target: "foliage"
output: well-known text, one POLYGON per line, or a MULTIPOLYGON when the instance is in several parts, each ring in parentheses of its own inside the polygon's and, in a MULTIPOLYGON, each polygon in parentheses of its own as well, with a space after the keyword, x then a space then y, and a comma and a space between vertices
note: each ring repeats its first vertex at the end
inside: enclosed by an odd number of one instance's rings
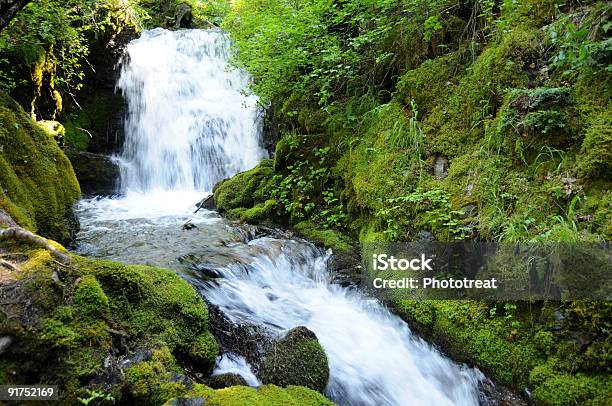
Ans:
POLYGON ((329 163, 330 147, 314 149, 314 162, 306 160, 298 161, 288 166, 285 173, 275 175, 272 179, 274 186, 270 192, 271 196, 281 204, 284 210, 290 217, 294 224, 306 219, 310 219, 326 228, 342 229, 346 218, 343 206, 333 190, 332 178, 329 163))
MULTIPOLYGON (((522 1, 347 1, 265 2, 243 0, 232 5, 225 26, 237 43, 235 62, 254 75, 253 91, 259 95, 271 114, 270 125, 281 134, 266 190, 282 210, 273 219, 307 232, 307 236, 336 240, 337 234, 324 235, 317 227, 317 213, 326 208, 324 196, 343 209, 342 224, 320 224, 332 232, 343 231, 364 241, 413 240, 423 230, 431 231, 437 240, 472 238, 507 242, 544 241, 595 243, 611 239, 609 164, 610 75, 609 6, 606 2, 522 1), (329 158, 320 167, 313 152, 329 148, 329 158), (440 161, 448 163, 448 172, 434 176, 434 165, 440 161)), ((477 365, 499 381, 521 390, 528 387, 538 404, 597 404, 605 399, 607 374, 600 368, 609 358, 609 332, 589 328, 608 313, 598 305, 590 311, 573 301, 551 311, 552 304, 463 302, 413 303, 398 300, 392 304, 404 319, 456 358, 477 365), (558 310, 573 322, 559 326, 551 315, 558 310), (537 374, 555 358, 559 361, 544 379, 537 374), (575 340, 588 332, 588 344, 581 347, 575 340)))
POLYGON ((8 28, 0 34, 0 69, 3 73, 0 87, 7 91, 11 91, 17 87, 27 87, 32 80, 38 88, 43 87, 43 79, 51 81, 52 87, 56 87, 62 94, 71 94, 80 89, 84 75, 84 64, 89 51, 88 42, 90 38, 100 36, 107 30, 119 30, 126 25, 135 24, 140 15, 135 2, 118 0, 43 0, 29 3, 11 22, 8 28), (54 66, 52 72, 42 72, 41 64, 46 60, 54 66), (51 78, 43 78, 43 75, 51 73, 51 78))
POLYGON ((594 17, 584 19, 579 15, 568 15, 564 16, 546 28, 556 51, 550 58, 551 66, 565 78, 577 75, 582 72, 590 73, 599 70, 604 70, 608 73, 612 72, 612 62, 609 56, 612 51, 612 40, 610 36, 612 24, 609 20, 610 6, 603 4, 599 7, 595 7, 590 13, 594 17), (580 22, 575 22, 577 18, 580 22))

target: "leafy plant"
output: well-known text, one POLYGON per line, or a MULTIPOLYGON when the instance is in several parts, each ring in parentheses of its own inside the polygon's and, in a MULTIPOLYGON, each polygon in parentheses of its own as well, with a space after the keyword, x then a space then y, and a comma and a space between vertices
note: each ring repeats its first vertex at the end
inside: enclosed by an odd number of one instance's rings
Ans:
POLYGON ((94 390, 87 390, 88 397, 78 398, 79 402, 84 405, 88 405, 93 402, 97 401, 106 402, 114 402, 114 397, 109 393, 105 393, 100 391, 94 390))

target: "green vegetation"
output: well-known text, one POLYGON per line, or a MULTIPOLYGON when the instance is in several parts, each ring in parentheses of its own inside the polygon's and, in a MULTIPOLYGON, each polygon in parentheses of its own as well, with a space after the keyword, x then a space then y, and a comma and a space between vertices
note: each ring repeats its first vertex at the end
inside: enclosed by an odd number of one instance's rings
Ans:
POLYGON ((63 402, 69 404, 79 397, 87 398, 87 390, 95 390, 110 394, 120 400, 124 386, 134 398, 156 404, 160 404, 172 397, 186 392, 185 384, 178 382, 159 383, 181 371, 177 359, 194 366, 199 371, 209 373, 217 355, 217 345, 207 329, 207 307, 192 287, 171 271, 141 266, 128 266, 108 261, 95 261, 71 255, 71 265, 60 267, 46 250, 33 250, 25 246, 6 243, 3 248, 25 253, 26 257, 18 266, 20 270, 12 282, 14 303, 3 317, 0 334, 13 337, 18 344, 12 345, 3 355, 0 371, 2 382, 44 381, 60 385, 63 402), (125 381, 113 366, 121 356, 129 354, 136 360, 125 371, 125 381), (114 379, 100 379, 117 375, 114 379), (29 301, 21 301, 26 296, 29 301))
POLYGON ((18 104, 3 93, 0 94, 0 208, 10 215, 21 226, 45 236, 62 242, 70 240, 74 227, 70 222, 72 206, 80 196, 80 189, 69 161, 58 146, 53 133, 33 122, 18 104))
MULTIPOLYGON (((425 233, 439 240, 606 242, 612 237, 610 174, 612 148, 610 3, 597 1, 313 0, 290 2, 284 0, 198 1, 41 0, 28 5, 0 35, 0 89, 13 95, 29 114, 39 119, 64 121, 65 133, 50 120, 37 127, 9 96, 0 95, 0 207, 24 227, 63 242, 70 237, 69 211, 80 192, 69 163, 56 144, 63 143, 81 149, 90 147, 90 134, 103 134, 106 119, 117 107, 116 101, 99 93, 80 100, 79 91, 87 78, 87 59, 97 38, 143 27, 220 24, 231 34, 237 48, 234 62, 254 75, 252 88, 268 111, 267 122, 279 136, 274 158, 219 184, 213 192, 219 211, 245 222, 290 226, 302 235, 338 251, 349 251, 354 242, 410 241, 425 233)), ((177 376, 187 366, 208 375, 218 347, 207 329, 207 309, 192 289, 169 271, 75 258, 69 266, 58 265, 46 251, 10 247, 26 255, 15 290, 33 298, 34 309, 14 304, 23 324, 5 314, 2 333, 17 337, 25 345, 10 347, 0 363, 0 376, 6 383, 23 377, 58 383, 69 391, 65 403, 121 400, 158 404, 180 397, 205 398, 209 404, 329 404, 321 395, 305 388, 265 386, 257 390, 238 386, 216 391, 197 384, 191 389, 177 376), (103 361, 121 354, 141 354, 111 388, 95 378, 110 372, 103 361), (43 354, 48 369, 41 372, 34 354, 43 354)), ((418 331, 457 359, 479 366, 493 378, 523 394, 527 388, 535 405, 605 404, 610 392, 610 302, 502 303, 447 301, 394 301, 393 308, 418 331)), ((283 385, 299 383, 321 391, 329 371, 323 366, 324 353, 314 340, 304 340, 268 362, 269 381, 283 385), (315 371, 316 375, 277 376, 276 362, 315 371)))
MULTIPOLYGON (((242 173, 218 186, 214 196, 220 210, 244 220, 289 225, 307 237, 344 251, 352 238, 365 242, 413 240, 428 231, 439 241, 476 238, 504 242, 531 241, 585 242, 609 241, 611 237, 610 185, 611 109, 609 4, 604 2, 498 1, 391 0, 387 1, 349 0, 341 2, 311 0, 298 5, 278 0, 269 2, 243 1, 233 3, 223 24, 237 44, 236 64, 248 70, 255 78, 252 89, 268 108, 268 123, 280 134, 273 163, 266 162, 264 171, 242 173), (222 194, 242 190, 246 199, 225 200, 222 194)), ((604 404, 609 393, 610 309, 608 302, 526 303, 495 303, 448 301, 396 301, 393 306, 412 326, 456 358, 479 366, 490 376, 524 394, 527 387, 536 405, 604 404)))
POLYGON ((169 400, 165 405, 170 406, 178 405, 181 399, 205 400, 207 405, 218 406, 230 406, 234 405, 245 406, 332 406, 334 404, 320 394, 307 388, 295 386, 288 386, 285 388, 280 388, 274 385, 264 385, 256 389, 254 388, 242 386, 235 386, 225 389, 215 390, 197 385, 194 389, 189 392, 182 398, 169 400))

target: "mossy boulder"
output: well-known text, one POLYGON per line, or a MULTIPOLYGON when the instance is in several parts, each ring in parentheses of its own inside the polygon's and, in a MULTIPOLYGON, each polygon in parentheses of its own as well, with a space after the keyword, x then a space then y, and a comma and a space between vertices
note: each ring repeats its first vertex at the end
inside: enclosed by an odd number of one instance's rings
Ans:
POLYGON ((172 271, 144 266, 129 266, 109 261, 98 261, 71 255, 69 265, 60 265, 49 252, 43 249, 33 249, 26 244, 2 241, 2 248, 8 252, 19 252, 22 257, 16 264, 20 272, 10 272, 2 286, 11 292, 10 303, 0 305, 0 337, 11 337, 13 343, 3 352, 0 364, 0 380, 8 384, 32 381, 58 384, 61 404, 76 404, 78 397, 87 398, 92 390, 110 394, 118 401, 131 399, 140 403, 157 404, 187 392, 188 379, 181 378, 185 367, 205 377, 212 371, 218 351, 217 344, 208 329, 208 313, 205 303, 191 286, 172 271))
POLYGON ((218 209, 221 213, 228 212, 233 209, 240 208, 252 208, 256 202, 262 202, 264 199, 266 188, 274 172, 272 159, 264 159, 253 169, 238 174, 217 184, 213 189, 215 203, 218 209))
POLYGON ((152 351, 148 360, 131 365, 125 370, 126 384, 127 391, 132 402, 147 404, 162 404, 168 399, 182 394, 187 391, 184 380, 179 373, 181 371, 171 353, 167 347, 163 346, 152 351))
POLYGON ((6 212, 20 225, 43 236, 65 243, 71 239, 75 224, 71 220, 72 206, 80 196, 80 189, 70 162, 58 146, 53 133, 47 132, 33 121, 14 100, 0 92, 0 208, 6 212))
POLYGON ((211 333, 207 332, 200 335, 189 345, 188 353, 193 363, 201 370, 211 372, 216 360, 219 349, 214 336, 211 333))
POLYGON ((281 386, 297 385, 307 387, 323 393, 329 379, 329 366, 326 354, 313 332, 304 327, 298 327, 291 330, 280 340, 271 344, 271 347, 266 350, 266 354, 262 361, 259 373, 262 383, 270 383, 281 386))

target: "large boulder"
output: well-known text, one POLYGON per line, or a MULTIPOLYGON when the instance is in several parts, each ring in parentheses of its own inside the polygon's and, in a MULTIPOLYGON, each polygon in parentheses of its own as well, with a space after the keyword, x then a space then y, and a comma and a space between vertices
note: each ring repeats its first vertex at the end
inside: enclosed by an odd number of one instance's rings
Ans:
POLYGON ((43 236, 61 242, 69 242, 73 234, 75 223, 71 221, 72 206, 80 196, 79 185, 69 161, 57 144, 55 134, 33 121, 15 101, 0 91, 0 208, 19 225, 43 236))
POLYGON ((65 152, 71 162, 84 195, 110 195, 114 193, 116 188, 116 184, 120 173, 118 165, 108 156, 79 151, 74 149, 66 149, 65 152))
POLYGON ((273 384, 284 387, 291 385, 304 386, 322 392, 326 389, 329 378, 329 368, 327 356, 314 333, 305 327, 300 326, 291 330, 280 340, 269 344, 260 366, 259 377, 264 384, 273 384))

